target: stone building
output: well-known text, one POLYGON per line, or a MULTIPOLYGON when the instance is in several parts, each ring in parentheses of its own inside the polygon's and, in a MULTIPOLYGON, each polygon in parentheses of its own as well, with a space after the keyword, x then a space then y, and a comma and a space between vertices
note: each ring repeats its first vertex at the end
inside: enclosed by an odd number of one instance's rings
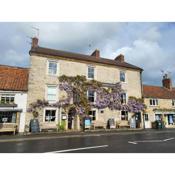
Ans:
POLYGON ((25 122, 26 112, 27 100, 28 80, 28 69, 26 68, 15 67, 3 65, 0 65, 0 132, 8 132, 13 131, 13 132, 17 131, 18 132, 23 133, 25 128, 25 122))
POLYGON ((144 114, 145 128, 152 128, 152 123, 157 120, 161 120, 165 123, 165 127, 169 128, 174 127, 175 127, 175 88, 172 87, 172 82, 170 77, 166 74, 163 77, 162 82, 162 86, 143 85, 143 91, 144 103, 146 104, 147 108, 144 114))
MULTIPOLYGON (((41 47, 38 44, 38 39, 33 37, 32 43, 32 47, 29 53, 30 55, 30 65, 28 87, 28 94, 27 107, 38 99, 44 100, 44 99, 52 103, 58 101, 61 97, 58 87, 59 82, 58 77, 62 75, 73 76, 81 75, 86 76, 88 80, 94 79, 106 84, 114 84, 120 81, 125 92, 123 95, 123 100, 127 102, 128 98, 131 96, 138 98, 142 98, 142 69, 126 62, 124 56, 122 55, 117 56, 114 60, 110 59, 102 58, 99 50, 95 50, 91 55, 87 55, 57 50, 41 47)), ((108 109, 99 110, 97 109, 91 109, 90 113, 92 117, 92 120, 99 121, 103 120, 105 123, 109 118, 113 118, 117 121, 129 121, 132 114, 128 113, 125 111, 118 111, 116 110, 112 111, 108 109)), ((62 114, 60 109, 52 107, 42 109, 39 114, 39 121, 41 126, 54 127, 58 122, 62 120, 62 114)), ((75 129, 74 121, 68 114, 66 121, 70 124, 66 126, 70 129, 75 129)), ((32 114, 28 113, 26 123, 28 125, 31 118, 32 118, 32 114)), ((95 94, 89 92, 89 96, 95 99, 95 94)), ((141 114, 138 114, 138 117, 141 123, 141 114)))

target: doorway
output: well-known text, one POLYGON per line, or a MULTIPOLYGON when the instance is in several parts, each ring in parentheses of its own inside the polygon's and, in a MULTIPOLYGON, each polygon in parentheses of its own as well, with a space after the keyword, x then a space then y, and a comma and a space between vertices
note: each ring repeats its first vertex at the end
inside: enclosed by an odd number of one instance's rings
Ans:
POLYGON ((74 108, 70 108, 69 112, 68 113, 68 129, 72 129, 73 127, 73 121, 76 113, 76 109, 74 108))

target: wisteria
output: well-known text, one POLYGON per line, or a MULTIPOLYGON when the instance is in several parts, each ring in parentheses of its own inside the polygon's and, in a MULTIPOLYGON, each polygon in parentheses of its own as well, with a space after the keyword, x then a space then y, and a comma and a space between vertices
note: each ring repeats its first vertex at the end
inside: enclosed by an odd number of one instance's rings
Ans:
POLYGON ((111 110, 121 110, 135 113, 138 112, 142 111, 146 108, 145 107, 144 103, 140 100, 135 98, 129 98, 128 103, 122 103, 121 100, 121 94, 124 93, 120 83, 117 83, 111 87, 102 87, 101 83, 94 80, 89 81, 88 82, 84 76, 80 76, 72 77, 63 76, 59 78, 60 81, 59 86, 59 90, 61 91, 65 91, 67 95, 68 96, 64 99, 60 99, 58 102, 50 104, 48 101, 42 100, 38 100, 35 102, 30 104, 30 109, 29 107, 28 112, 33 112, 39 109, 46 107, 54 107, 58 108, 62 107, 64 109, 72 107, 75 109, 77 115, 84 117, 88 115, 88 111, 92 108, 103 109, 108 108, 111 110), (96 97, 95 101, 90 103, 88 100, 87 95, 87 91, 89 90, 93 91, 96 93, 96 97), (76 94, 76 102, 74 98, 74 97, 76 94))

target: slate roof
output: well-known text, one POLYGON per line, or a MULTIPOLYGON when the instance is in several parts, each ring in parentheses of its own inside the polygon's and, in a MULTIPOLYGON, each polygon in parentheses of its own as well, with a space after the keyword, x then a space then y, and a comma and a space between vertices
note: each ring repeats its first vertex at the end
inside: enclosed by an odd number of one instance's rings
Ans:
POLYGON ((117 66, 127 68, 133 69, 141 71, 143 71, 143 69, 134 65, 130 64, 126 62, 120 62, 116 60, 113 60, 105 58, 99 57, 101 58, 97 58, 94 56, 82 54, 69 52, 65 51, 57 50, 41 47, 37 46, 39 47, 32 47, 30 51, 29 52, 30 55, 34 54, 41 55, 54 56, 55 58, 58 57, 67 58, 75 60, 91 62, 95 63, 99 63, 109 65, 117 66))

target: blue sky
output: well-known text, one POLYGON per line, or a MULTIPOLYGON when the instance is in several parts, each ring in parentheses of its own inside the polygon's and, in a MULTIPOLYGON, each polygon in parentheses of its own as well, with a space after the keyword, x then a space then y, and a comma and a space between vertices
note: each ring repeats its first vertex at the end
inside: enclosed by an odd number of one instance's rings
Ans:
POLYGON ((104 23, 65 23, 5 23, 0 22, 0 39, 1 43, 0 52, 0 64, 6 64, 16 66, 20 66, 29 67, 29 57, 30 43, 31 41, 29 37, 34 37, 36 33, 32 26, 40 29, 39 38, 39 45, 45 47, 87 54, 91 54, 96 48, 100 50, 101 56, 105 58, 113 59, 120 53, 124 54, 127 62, 141 67, 144 69, 143 76, 143 82, 146 84, 161 85, 161 81, 162 75, 161 70, 171 73, 172 78, 174 82, 175 68, 175 23, 112 23, 108 22, 104 23))

